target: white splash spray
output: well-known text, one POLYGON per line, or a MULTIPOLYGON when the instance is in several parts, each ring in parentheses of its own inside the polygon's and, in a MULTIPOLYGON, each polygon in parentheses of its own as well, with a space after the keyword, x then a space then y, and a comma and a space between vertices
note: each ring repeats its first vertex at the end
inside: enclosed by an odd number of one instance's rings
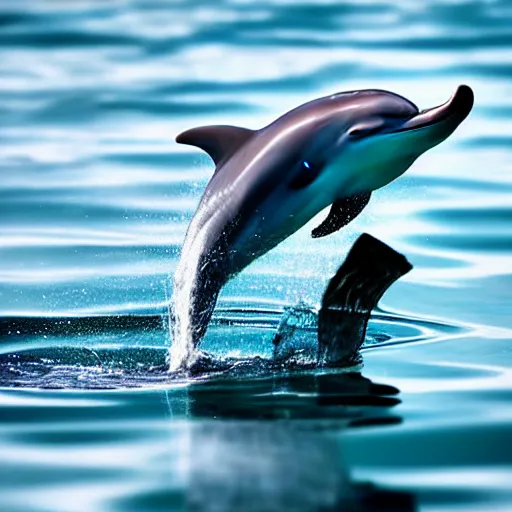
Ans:
POLYGON ((191 321, 191 315, 196 285, 196 280, 199 270, 199 265, 204 236, 193 237, 192 245, 185 243, 182 249, 182 253, 174 277, 174 291, 171 304, 173 321, 173 336, 169 353, 170 361, 170 371, 175 371, 188 367, 194 363, 195 357, 195 351, 191 321))

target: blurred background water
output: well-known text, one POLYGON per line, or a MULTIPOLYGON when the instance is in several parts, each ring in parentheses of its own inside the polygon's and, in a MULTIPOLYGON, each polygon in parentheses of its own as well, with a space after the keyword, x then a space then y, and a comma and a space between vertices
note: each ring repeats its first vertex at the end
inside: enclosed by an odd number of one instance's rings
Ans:
MULTIPOLYGON (((203 124, 233 124, 257 129, 297 104, 338 91, 378 87, 402 94, 424 109, 444 102, 461 82, 475 90, 475 110, 449 140, 420 158, 402 178, 374 194, 366 212, 341 232, 320 241, 309 238, 316 220, 247 269, 224 289, 218 306, 275 312, 302 299, 313 305, 359 232, 366 230, 406 255, 416 268, 386 294, 382 306, 403 320, 372 329, 397 339, 403 326, 415 330, 408 343, 366 351, 363 375, 388 387, 371 387, 364 378, 326 384, 320 374, 283 382, 278 378, 260 381, 164 388, 141 391, 1 391, 0 396, 0 507, 1 511, 180 510, 512 510, 511 396, 512 182, 512 4, 507 0, 371 1, 117 0, 2 0, 0 8, 0 315, 29 317, 162 313, 172 292, 170 281, 185 231, 213 168, 207 156, 173 142, 180 130, 203 124), (438 331, 425 333, 423 321, 434 321, 438 331)), ((168 344, 168 337, 148 338, 144 332, 88 333, 86 329, 71 336, 3 331, 1 352, 43 344, 140 346, 168 344)), ((210 333, 211 345, 224 352, 249 346, 257 354, 262 333, 240 327, 210 333)))

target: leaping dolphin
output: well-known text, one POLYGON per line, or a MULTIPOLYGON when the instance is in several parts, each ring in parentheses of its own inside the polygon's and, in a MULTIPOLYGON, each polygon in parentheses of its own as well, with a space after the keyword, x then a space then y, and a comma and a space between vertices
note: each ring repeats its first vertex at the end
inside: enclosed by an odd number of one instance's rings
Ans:
POLYGON ((190 129, 177 136, 176 142, 199 147, 211 156, 216 168, 189 226, 174 279, 174 336, 170 356, 171 369, 183 368, 193 362, 193 354, 205 333, 222 286, 252 262, 295 232, 326 207, 332 205, 327 218, 311 232, 314 238, 325 236, 338 230, 359 215, 369 201, 371 192, 384 186, 403 174, 421 154, 445 140, 468 115, 473 105, 473 93, 470 87, 462 84, 445 104, 421 111, 410 101, 396 94, 381 90, 366 90, 338 93, 308 102, 290 111, 259 131, 232 126, 206 126, 190 129))

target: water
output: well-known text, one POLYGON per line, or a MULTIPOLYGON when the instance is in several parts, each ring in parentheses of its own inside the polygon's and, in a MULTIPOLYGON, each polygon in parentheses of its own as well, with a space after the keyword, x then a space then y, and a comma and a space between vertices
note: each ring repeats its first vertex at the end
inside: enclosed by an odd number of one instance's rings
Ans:
POLYGON ((98 2, 18 1, 0 2, 0 306, 1 324, 0 461, 0 507, 2 511, 282 510, 509 511, 512 507, 511 398, 512 174, 512 11, 509 1, 343 2, 168 2, 151 0, 98 2), (372 321, 362 364, 348 373, 299 371, 259 374, 256 367, 207 379, 167 380, 159 369, 169 341, 161 316, 172 292, 170 282, 188 223, 213 168, 206 156, 172 141, 185 128, 218 122, 258 128, 297 104, 336 91, 377 87, 403 94, 423 109, 444 102, 461 82, 475 90, 475 110, 449 140, 420 158, 405 176, 375 194, 365 212, 339 234, 313 241, 309 234, 322 216, 251 266, 225 288, 204 347, 219 355, 249 359, 270 355, 272 336, 284 307, 299 303, 317 304, 326 283, 359 233, 366 230, 406 255, 416 268, 391 288, 372 321))

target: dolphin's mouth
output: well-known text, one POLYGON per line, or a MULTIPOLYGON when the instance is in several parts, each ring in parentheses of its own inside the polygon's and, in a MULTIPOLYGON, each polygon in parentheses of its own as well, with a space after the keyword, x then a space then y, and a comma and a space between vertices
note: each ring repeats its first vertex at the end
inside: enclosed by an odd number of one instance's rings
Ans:
POLYGON ((420 112, 404 123, 399 130, 394 131, 393 133, 408 131, 414 131, 450 120, 454 121, 458 125, 467 117, 473 107, 474 99, 474 95, 472 89, 466 85, 460 85, 450 99, 445 103, 439 106, 429 109, 420 112))

